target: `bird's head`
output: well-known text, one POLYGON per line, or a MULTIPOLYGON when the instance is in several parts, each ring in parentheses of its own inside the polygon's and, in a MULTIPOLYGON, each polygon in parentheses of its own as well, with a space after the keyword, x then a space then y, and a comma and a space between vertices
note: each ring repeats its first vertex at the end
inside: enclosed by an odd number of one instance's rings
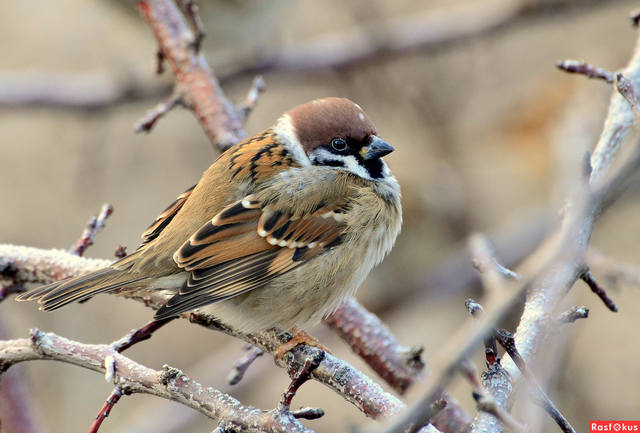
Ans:
POLYGON ((291 109, 280 118, 275 131, 286 137, 290 143, 299 145, 311 164, 332 167, 336 169, 349 171, 365 179, 379 179, 390 176, 389 169, 381 158, 394 150, 393 147, 377 136, 376 128, 361 107, 348 99, 331 97, 311 101, 291 109))

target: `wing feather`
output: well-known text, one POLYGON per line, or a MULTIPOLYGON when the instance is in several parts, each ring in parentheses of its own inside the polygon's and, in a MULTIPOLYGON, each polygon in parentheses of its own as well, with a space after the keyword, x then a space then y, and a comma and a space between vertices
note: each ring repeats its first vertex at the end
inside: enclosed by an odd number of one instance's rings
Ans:
POLYGON ((182 207, 192 192, 196 185, 194 185, 185 191, 158 216, 142 235, 142 240, 141 247, 154 240, 171 221, 182 207))
POLYGON ((259 199, 256 195, 248 195, 243 199, 228 206, 200 228, 174 255, 175 262, 190 274, 182 289, 157 312, 156 319, 171 317, 192 309, 236 296, 267 284, 271 280, 292 270, 339 244, 345 229, 344 210, 346 198, 327 206, 327 200, 310 205, 307 212, 296 214, 282 204, 266 198, 259 199))

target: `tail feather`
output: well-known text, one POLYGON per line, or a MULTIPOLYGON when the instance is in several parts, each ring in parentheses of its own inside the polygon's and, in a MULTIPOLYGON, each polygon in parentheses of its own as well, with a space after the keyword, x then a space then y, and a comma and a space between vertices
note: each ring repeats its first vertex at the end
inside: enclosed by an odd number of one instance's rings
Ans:
POLYGON ((109 267, 81 276, 39 287, 20 295, 16 300, 23 301, 31 301, 36 300, 41 304, 40 309, 44 311, 52 311, 73 302, 79 302, 87 299, 99 293, 117 290, 126 286, 138 283, 147 277, 132 278, 134 276, 121 270, 115 269, 109 267))

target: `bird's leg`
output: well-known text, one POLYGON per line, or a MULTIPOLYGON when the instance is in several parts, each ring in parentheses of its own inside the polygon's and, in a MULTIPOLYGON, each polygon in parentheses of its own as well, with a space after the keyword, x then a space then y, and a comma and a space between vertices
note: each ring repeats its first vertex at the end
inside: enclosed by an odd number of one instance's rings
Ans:
POLYGON ((306 344, 317 348, 327 353, 331 353, 329 349, 321 344, 319 341, 304 331, 297 328, 298 327, 292 327, 290 333, 294 336, 289 341, 279 346, 276 352, 275 357, 276 361, 281 361, 284 355, 288 352, 297 346, 301 344, 306 344))

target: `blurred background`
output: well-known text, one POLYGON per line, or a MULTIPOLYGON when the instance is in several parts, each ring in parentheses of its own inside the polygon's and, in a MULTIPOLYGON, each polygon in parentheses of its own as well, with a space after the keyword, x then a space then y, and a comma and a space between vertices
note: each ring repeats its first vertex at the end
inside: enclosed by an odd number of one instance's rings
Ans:
MULTIPOLYGON (((262 73, 268 86, 245 127, 250 135, 263 129, 290 107, 317 97, 344 96, 358 102, 375 122, 381 135, 398 149, 387 159, 402 187, 405 222, 394 251, 358 291, 358 299, 386 322, 404 345, 424 345, 426 363, 467 317, 463 299, 482 295, 466 252, 469 233, 488 232, 503 263, 514 266, 536 246, 554 225, 563 198, 577 184, 583 154, 596 143, 611 90, 607 84, 557 71, 553 62, 564 58, 583 59, 612 71, 624 66, 633 50, 637 32, 629 25, 628 12, 639 4, 629 1, 547 0, 416 0, 289 1, 211 0, 199 3, 208 35, 202 48, 231 101, 242 102, 255 73, 262 73)), ((196 181, 217 155, 191 112, 178 108, 159 121, 150 134, 135 134, 132 124, 171 92, 172 74, 155 75, 156 41, 130 1, 84 0, 0 1, 0 95, 0 242, 47 248, 69 248, 80 235, 88 219, 107 201, 116 210, 86 256, 112 259, 119 244, 135 250, 142 230, 181 192, 196 181)), ((635 287, 607 285, 621 312, 612 315, 585 285, 577 283, 563 306, 588 305, 591 317, 561 329, 562 342, 547 353, 542 380, 548 381, 551 398, 578 430, 585 431, 589 419, 638 419, 640 403, 637 337, 628 333, 640 326, 640 294, 635 287)), ((178 321, 126 353, 148 367, 174 366, 204 383, 228 392, 246 404, 266 409, 275 407, 289 379, 268 357, 259 358, 240 385, 230 388, 224 382, 235 360, 243 354, 243 342, 178 321)), ((14 367, 5 376, 21 376, 37 414, 33 421, 41 432, 85 432, 111 388, 100 375, 73 366, 49 362, 33 362, 14 367)), ((54 313, 39 313, 34 304, 19 304, 10 299, 0 304, 0 326, 5 338, 23 338, 33 326, 87 343, 108 343, 150 320, 152 313, 141 305, 111 296, 102 296, 54 313)), ((141 394, 123 398, 103 425, 103 432, 206 432, 216 428, 212 421, 177 404, 141 394)), ((633 188, 598 222, 592 245, 625 262, 640 264, 637 188, 633 188)), ((373 423, 342 399, 316 382, 305 384, 292 405, 323 407, 325 418, 304 423, 319 432, 373 423)), ((319 324, 312 332, 336 354, 376 377, 335 335, 319 324)), ((475 413, 468 384, 460 382, 451 391, 471 413, 475 413)), ((20 431, 8 414, 0 381, 0 417, 6 432, 20 431)), ((545 431, 557 431, 544 414, 538 427, 545 431)), ((504 325, 515 331, 518 315, 504 325)))

